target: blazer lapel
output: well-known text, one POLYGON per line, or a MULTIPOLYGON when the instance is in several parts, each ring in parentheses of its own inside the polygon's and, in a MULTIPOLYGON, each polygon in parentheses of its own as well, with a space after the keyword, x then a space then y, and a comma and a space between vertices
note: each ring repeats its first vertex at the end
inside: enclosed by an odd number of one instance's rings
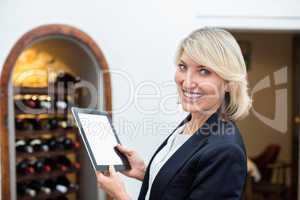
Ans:
MULTIPOLYGON (((155 178, 150 192, 150 200, 154 200, 161 199, 169 183, 177 173, 184 165, 188 161, 192 155, 198 151, 202 147, 203 147, 207 140, 209 133, 209 129, 207 130, 210 124, 216 122, 218 119, 218 114, 214 113, 206 122, 203 126, 199 129, 175 152, 163 166, 155 178)), ((165 141, 163 146, 159 148, 155 154, 157 154, 160 149, 165 145, 167 141, 165 141)), ((147 183, 148 181, 149 175, 147 175, 147 183)), ((175 132, 173 130, 172 134, 175 132)), ((152 157, 151 161, 154 159, 152 157)), ((150 166, 151 162, 149 165, 150 166)), ((147 187, 148 189, 148 184, 147 187)))
POLYGON ((138 200, 144 200, 147 191, 149 186, 148 187, 149 179, 149 172, 151 164, 153 160, 156 155, 167 143, 167 141, 172 134, 181 126, 191 119, 191 114, 188 114, 185 119, 182 121, 180 123, 171 133, 158 148, 155 152, 150 160, 145 173, 144 180, 142 184, 138 200))

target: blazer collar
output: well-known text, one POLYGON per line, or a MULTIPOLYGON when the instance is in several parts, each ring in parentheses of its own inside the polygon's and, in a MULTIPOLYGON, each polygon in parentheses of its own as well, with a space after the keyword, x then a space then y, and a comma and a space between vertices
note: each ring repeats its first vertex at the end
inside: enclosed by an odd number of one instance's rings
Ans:
MULTIPOLYGON (((206 143, 209 132, 209 128, 212 123, 218 122, 219 116, 217 112, 210 116, 203 126, 196 131, 176 152, 172 155, 160 170, 153 182, 152 187, 150 193, 150 200, 155 200, 161 198, 166 188, 170 182, 177 173, 184 165, 188 161, 192 155, 198 151, 206 143)), ((155 156, 166 144, 169 137, 181 126, 187 122, 191 119, 191 114, 189 114, 175 129, 166 139, 157 150, 154 154, 149 163, 145 176, 145 182, 142 187, 141 193, 145 195, 148 189, 149 176, 149 172, 152 161, 155 156)))
POLYGON ((191 119, 191 114, 189 114, 189 115, 185 117, 185 119, 180 122, 180 123, 171 133, 163 142, 158 148, 155 152, 150 160, 146 170, 144 178, 139 195, 138 200, 144 200, 149 186, 149 172, 151 164, 153 160, 156 155, 167 143, 167 141, 172 134, 181 126, 187 122, 191 119))

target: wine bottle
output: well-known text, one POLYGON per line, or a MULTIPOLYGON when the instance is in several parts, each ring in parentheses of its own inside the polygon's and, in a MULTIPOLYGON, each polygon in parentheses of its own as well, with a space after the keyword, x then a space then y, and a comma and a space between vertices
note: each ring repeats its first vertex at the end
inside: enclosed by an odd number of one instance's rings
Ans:
POLYGON ((54 180, 50 179, 46 179, 43 183, 43 187, 49 188, 52 192, 53 191, 55 190, 55 185, 56 185, 54 180))
POLYGON ((65 171, 72 168, 73 167, 72 163, 68 157, 64 156, 59 156, 56 158, 56 162, 58 166, 59 166, 62 171, 65 171))
POLYGON ((58 150, 60 146, 59 142, 57 141, 55 137, 52 137, 48 139, 44 142, 49 146, 50 151, 51 150, 58 150))
POLYGON ((39 119, 36 118, 32 119, 28 119, 28 121, 31 125, 32 124, 34 130, 41 130, 42 129, 41 125, 39 121, 41 120, 39 119))
POLYGON ((49 119, 50 129, 51 130, 57 129, 58 127, 58 123, 57 119, 53 118, 51 119, 49 119))
POLYGON ((19 140, 17 140, 15 144, 16 151, 20 153, 33 153, 34 150, 32 146, 28 145, 26 141, 21 139, 19 140))
POLYGON ((76 184, 71 182, 70 181, 66 176, 59 176, 56 180, 56 184, 58 184, 66 186, 68 190, 78 190, 79 188, 80 187, 76 184))
POLYGON ((67 102, 62 100, 57 100, 56 103, 56 108, 62 110, 62 111, 66 110, 66 109, 68 106, 67 102))
POLYGON ((15 121, 15 126, 17 130, 23 130, 24 128, 24 119, 16 118, 15 121))
POLYGON ((21 175, 26 175, 34 173, 34 169, 31 165, 30 160, 26 159, 25 159, 21 161, 17 164, 16 169, 17 167, 17 173, 21 175))
POLYGON ((63 136, 62 136, 57 139, 62 145, 65 150, 68 150, 78 148, 80 147, 80 145, 77 141, 73 141, 73 140, 67 137, 63 136))
POLYGON ((29 141, 29 145, 32 147, 35 152, 43 150, 42 149, 42 141, 40 139, 36 138, 37 139, 33 139, 29 141))
POLYGON ((54 187, 54 183, 53 180, 49 179, 45 179, 47 180, 43 180, 41 183, 41 191, 45 192, 44 193, 49 195, 50 194, 51 194, 54 189, 55 185, 54 187))
POLYGON ((40 106, 38 96, 34 95, 32 96, 30 97, 32 98, 24 98, 23 100, 24 104, 30 108, 39 108, 40 106))
POLYGON ((35 172, 39 173, 46 172, 50 172, 51 170, 51 166, 49 164, 45 163, 45 159, 38 159, 40 160, 35 160, 32 164, 32 165, 34 168, 35 172))
POLYGON ((35 192, 32 192, 36 194, 33 196, 35 196, 40 192, 41 188, 41 183, 39 181, 35 180, 31 181, 27 186, 27 189, 35 192))
POLYGON ((52 106, 51 97, 47 95, 41 95, 40 97, 39 95, 40 106, 41 108, 46 109, 48 110, 52 108, 52 106))
POLYGON ((46 118, 42 118, 44 119, 37 118, 36 121, 37 126, 36 130, 50 130, 51 128, 51 124, 50 124, 48 119, 46 118))
POLYGON ((50 166, 49 167, 51 172, 52 171, 53 171, 57 169, 58 168, 56 162, 55 163, 54 159, 50 158, 45 158, 44 161, 44 165, 50 166))
POLYGON ((22 131, 26 130, 30 131, 28 130, 34 130, 34 125, 32 119, 20 118, 16 118, 15 121, 15 125, 17 130, 22 130, 22 131))
POLYGON ((37 192, 33 189, 29 187, 24 183, 17 183, 17 195, 21 197, 27 195, 31 197, 35 197, 37 194, 37 192))
POLYGON ((59 73, 56 78, 55 83, 55 85, 62 83, 64 83, 65 86, 70 83, 74 83, 73 84, 78 82, 80 81, 80 77, 76 76, 73 76, 73 75, 69 73, 63 72, 64 73, 59 73))
POLYGON ((64 176, 59 176, 56 180, 56 190, 62 193, 66 193, 68 190, 70 186, 70 181, 64 176))

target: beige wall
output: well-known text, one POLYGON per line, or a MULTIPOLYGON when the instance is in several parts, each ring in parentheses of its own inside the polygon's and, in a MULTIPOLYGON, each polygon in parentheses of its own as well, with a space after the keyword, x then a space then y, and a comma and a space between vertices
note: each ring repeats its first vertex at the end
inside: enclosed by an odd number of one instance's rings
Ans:
POLYGON ((248 154, 250 157, 258 154, 269 144, 273 143, 280 144, 282 149, 280 156, 280 160, 291 160, 291 123, 292 115, 291 117, 292 101, 292 81, 291 77, 292 73, 292 34, 274 33, 260 33, 262 34, 254 33, 249 34, 243 33, 237 33, 236 36, 238 40, 245 40, 250 42, 252 51, 251 58, 251 64, 248 76, 249 74, 250 92, 257 82, 270 74, 271 82, 272 87, 261 90, 253 95, 253 106, 256 111, 269 118, 273 118, 275 110, 275 90, 286 88, 288 89, 288 131, 284 133, 277 131, 266 125, 254 116, 253 112, 243 121, 237 122, 244 138, 248 154), (288 66, 288 83, 278 86, 274 86, 273 72, 283 67, 284 66, 288 66))

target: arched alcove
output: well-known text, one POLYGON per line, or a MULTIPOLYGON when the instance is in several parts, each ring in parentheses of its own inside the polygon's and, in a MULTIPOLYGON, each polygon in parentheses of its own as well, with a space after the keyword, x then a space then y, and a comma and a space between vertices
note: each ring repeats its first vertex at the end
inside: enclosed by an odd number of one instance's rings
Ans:
POLYGON ((12 76, 15 65, 17 60, 21 54, 25 50, 29 48, 42 49, 46 49, 53 55, 60 58, 70 66, 72 66, 74 71, 78 74, 80 74, 83 79, 93 83, 97 89, 97 94, 92 94, 100 97, 97 104, 97 107, 103 109, 111 114, 111 83, 108 65, 104 56, 101 50, 93 40, 88 35, 74 27, 58 24, 51 24, 38 27, 24 34, 16 43, 11 50, 5 62, 1 72, 0 82, 1 92, 0 115, 0 137, 1 159, 1 198, 7 200, 11 199, 12 184, 11 181, 11 170, 16 168, 12 164, 11 153, 12 145, 10 141, 13 133, 9 127, 11 123, 15 123, 11 113, 13 109, 10 109, 12 100, 11 96, 12 76), (67 51, 72 51, 73 55, 67 55, 67 51), (85 58, 81 60, 77 58, 85 58))

